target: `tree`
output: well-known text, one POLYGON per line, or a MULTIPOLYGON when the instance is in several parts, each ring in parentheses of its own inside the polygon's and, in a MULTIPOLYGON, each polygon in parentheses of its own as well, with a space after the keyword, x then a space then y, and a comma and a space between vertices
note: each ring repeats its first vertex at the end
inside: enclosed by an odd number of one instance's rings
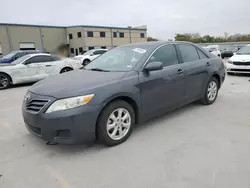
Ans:
POLYGON ((199 33, 186 33, 182 34, 176 34, 175 39, 177 41, 184 41, 196 43, 211 43, 228 42, 235 42, 250 41, 250 34, 246 35, 238 34, 225 37, 219 37, 221 36, 213 37, 215 36, 206 35, 202 37, 201 37, 199 33))

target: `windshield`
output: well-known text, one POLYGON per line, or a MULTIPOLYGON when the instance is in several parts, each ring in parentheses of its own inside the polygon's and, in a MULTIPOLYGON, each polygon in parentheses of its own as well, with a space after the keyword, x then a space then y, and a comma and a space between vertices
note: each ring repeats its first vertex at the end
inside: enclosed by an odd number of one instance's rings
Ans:
POLYGON ((246 47, 242 47, 237 53, 238 54, 250 54, 250 46, 244 46, 246 47))
POLYGON ((11 63, 12 64, 20 64, 21 63, 28 58, 32 56, 29 54, 30 55, 26 55, 19 58, 11 63))
POLYGON ((86 52, 82 55, 88 55, 92 54, 94 50, 91 50, 86 52))
POLYGON ((13 58, 15 55, 19 53, 18 51, 14 51, 2 57, 8 59, 10 58, 13 58))
POLYGON ((119 48, 115 48, 105 53, 101 56, 93 61, 84 68, 88 70, 91 69, 99 69, 107 71, 128 71, 134 68, 135 66, 145 54, 147 51, 146 49, 138 48, 134 46, 124 46, 119 48))

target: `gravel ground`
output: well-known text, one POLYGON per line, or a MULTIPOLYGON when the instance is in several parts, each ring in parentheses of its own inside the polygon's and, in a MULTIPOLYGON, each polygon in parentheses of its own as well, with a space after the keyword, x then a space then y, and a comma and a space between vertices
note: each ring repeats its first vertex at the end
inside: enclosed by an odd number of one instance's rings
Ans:
POLYGON ((99 145, 90 146, 82 145, 47 145, 41 140, 28 133, 22 121, 21 108, 22 99, 29 86, 19 86, 8 90, 0 91, 0 188, 7 188, 125 188, 209 188, 213 187, 220 188, 250 188, 250 182, 250 94, 250 86, 249 77, 228 76, 221 90, 217 100, 212 106, 202 106, 198 104, 192 104, 139 126, 135 129, 129 140, 121 145, 109 148, 99 145))

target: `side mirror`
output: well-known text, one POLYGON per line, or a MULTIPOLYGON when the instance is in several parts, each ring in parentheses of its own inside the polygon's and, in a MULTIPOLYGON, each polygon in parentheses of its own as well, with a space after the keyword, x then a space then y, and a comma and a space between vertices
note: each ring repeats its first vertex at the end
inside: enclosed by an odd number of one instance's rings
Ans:
POLYGON ((89 55, 91 56, 95 55, 93 54, 93 53, 89 55))
POLYGON ((209 49, 209 52, 213 52, 213 49, 209 49))
POLYGON ((162 70, 163 68, 163 63, 161 62, 150 62, 152 63, 148 63, 144 68, 144 70, 148 72, 153 71, 162 70))

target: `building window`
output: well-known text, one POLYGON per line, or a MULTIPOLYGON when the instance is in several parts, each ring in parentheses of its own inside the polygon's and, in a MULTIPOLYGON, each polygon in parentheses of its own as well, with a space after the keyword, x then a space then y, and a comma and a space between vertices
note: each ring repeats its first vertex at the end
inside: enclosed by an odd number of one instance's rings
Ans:
POLYGON ((95 48, 90 46, 88 49, 91 50, 95 48))
POLYGON ((144 33, 140 33, 140 37, 143 38, 145 38, 145 34, 144 33))
POLYGON ((74 53, 74 48, 71 48, 70 51, 73 55, 74 53))
POLYGON ((73 39, 73 35, 71 34, 69 34, 69 39, 73 39))
POLYGON ((117 32, 113 32, 113 37, 116 38, 117 38, 117 32))
POLYGON ((87 37, 94 37, 93 31, 87 31, 87 37))
POLYGON ((120 32, 119 35, 120 38, 124 38, 124 32, 120 32))
POLYGON ((79 39, 80 38, 82 37, 82 33, 80 32, 77 33, 79 39))
POLYGON ((83 51, 83 47, 79 47, 79 53, 81 53, 82 55, 83 51))
POLYGON ((101 46, 101 49, 106 49, 106 46, 101 46))
POLYGON ((106 37, 105 34, 105 32, 100 32, 100 37, 106 37))

